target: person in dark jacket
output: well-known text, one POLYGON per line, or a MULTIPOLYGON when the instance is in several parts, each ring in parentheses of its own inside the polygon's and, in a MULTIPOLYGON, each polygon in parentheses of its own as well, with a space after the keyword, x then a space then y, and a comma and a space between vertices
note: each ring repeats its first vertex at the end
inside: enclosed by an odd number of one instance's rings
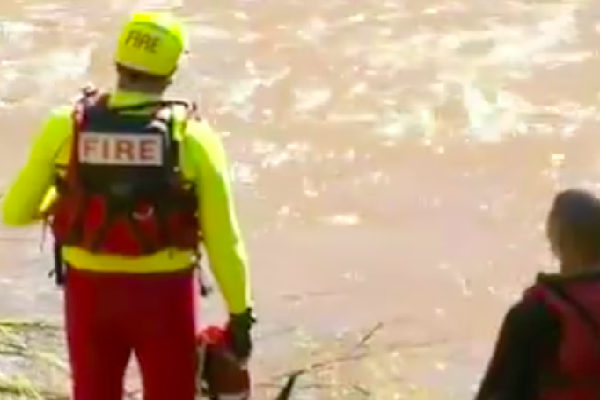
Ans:
POLYGON ((560 263, 559 273, 540 273, 532 286, 525 291, 521 299, 508 310, 502 325, 494 352, 475 399, 486 400, 600 400, 600 199, 590 192, 570 188, 556 195, 547 219, 547 236, 553 253, 560 263))

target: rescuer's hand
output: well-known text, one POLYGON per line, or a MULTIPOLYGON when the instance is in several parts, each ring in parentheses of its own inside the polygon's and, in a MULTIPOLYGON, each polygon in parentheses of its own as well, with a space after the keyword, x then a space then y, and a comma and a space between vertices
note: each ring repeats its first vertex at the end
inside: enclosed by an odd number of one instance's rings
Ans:
POLYGON ((256 320, 252 309, 248 309, 244 312, 239 314, 231 314, 228 326, 231 350, 234 355, 241 361, 245 361, 251 356, 253 345, 251 331, 256 320))

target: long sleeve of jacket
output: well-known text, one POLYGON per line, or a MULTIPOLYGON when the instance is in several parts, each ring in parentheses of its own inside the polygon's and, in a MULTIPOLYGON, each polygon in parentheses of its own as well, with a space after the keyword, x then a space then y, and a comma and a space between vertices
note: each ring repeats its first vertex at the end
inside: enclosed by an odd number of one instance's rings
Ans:
POLYGON ((44 124, 40 133, 34 138, 30 152, 25 164, 5 194, 2 206, 2 220, 7 225, 18 226, 31 224, 39 220, 40 214, 40 209, 44 207, 45 201, 49 198, 55 175, 55 165, 54 158, 59 146, 64 140, 61 136, 68 137, 71 131, 69 118, 64 118, 66 109, 57 109, 49 117, 44 124))
POLYGON ((521 301, 513 306, 508 312, 502 324, 493 354, 477 394, 474 400, 530 400, 538 398, 540 370, 547 360, 552 358, 557 353, 560 334, 560 326, 557 319, 550 312, 543 303, 532 301, 521 301))
POLYGON ((205 123, 195 121, 191 121, 185 138, 184 147, 194 164, 197 192, 199 200, 199 215, 201 223, 204 245, 208 254, 211 269, 220 287, 221 291, 231 313, 240 313, 252 306, 252 298, 247 253, 240 229, 231 187, 229 165, 220 137, 205 123))

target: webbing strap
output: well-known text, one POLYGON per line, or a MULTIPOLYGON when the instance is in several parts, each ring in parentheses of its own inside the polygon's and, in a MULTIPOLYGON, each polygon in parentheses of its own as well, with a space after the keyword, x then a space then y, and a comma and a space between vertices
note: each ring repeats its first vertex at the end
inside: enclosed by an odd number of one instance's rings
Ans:
MULTIPOLYGON (((567 306, 571 308, 577 315, 587 328, 591 335, 595 344, 594 348, 600 364, 600 324, 592 316, 591 312, 582 304, 578 301, 559 285, 554 284, 547 282, 542 282, 550 294, 555 296, 567 306)), ((576 379, 574 383, 578 383, 586 386, 598 387, 597 377, 593 377, 590 379, 576 379)), ((597 399, 600 400, 600 391, 599 389, 597 399)), ((569 385, 569 381, 561 383, 569 385)), ((556 382, 561 382, 560 380, 556 382)))
POLYGON ((107 202, 106 218, 92 239, 90 246, 92 251, 97 251, 101 249, 101 245, 105 240, 109 231, 109 228, 112 227, 115 221, 119 216, 124 217, 136 240, 142 249, 142 253, 148 253, 152 251, 152 245, 144 233, 138 221, 132 214, 132 210, 129 208, 125 209, 119 208, 109 202, 107 202))
POLYGON ((592 316, 589 310, 566 291, 560 285, 555 285, 545 282, 542 284, 545 285, 549 291, 559 298, 567 305, 572 308, 581 320, 586 326, 592 335, 596 344, 596 348, 600 360, 600 324, 592 316))

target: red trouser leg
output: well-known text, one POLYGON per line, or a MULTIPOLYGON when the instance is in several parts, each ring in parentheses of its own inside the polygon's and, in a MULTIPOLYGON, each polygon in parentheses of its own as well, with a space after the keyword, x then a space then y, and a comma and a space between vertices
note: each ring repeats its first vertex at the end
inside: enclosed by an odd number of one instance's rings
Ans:
POLYGON ((73 380, 73 400, 123 400, 123 380, 132 348, 123 327, 120 323, 120 310, 110 309, 113 304, 109 297, 109 293, 115 282, 96 274, 70 269, 67 283, 65 287, 65 316, 70 362, 73 380))
POLYGON ((198 292, 193 271, 165 274, 103 274, 77 271, 70 269, 67 281, 67 324, 71 362, 74 378, 74 400, 121 400, 121 390, 125 364, 133 348, 142 372, 145 400, 193 400, 195 395, 196 347, 195 334, 196 330, 195 315, 198 292))
POLYGON ((138 309, 139 313, 135 316, 136 322, 131 327, 134 334, 135 352, 142 374, 144 390, 144 400, 194 400, 196 391, 195 380, 197 355, 196 350, 196 303, 200 292, 192 271, 167 276, 154 274, 153 278, 139 283, 136 293, 143 306, 138 309))

